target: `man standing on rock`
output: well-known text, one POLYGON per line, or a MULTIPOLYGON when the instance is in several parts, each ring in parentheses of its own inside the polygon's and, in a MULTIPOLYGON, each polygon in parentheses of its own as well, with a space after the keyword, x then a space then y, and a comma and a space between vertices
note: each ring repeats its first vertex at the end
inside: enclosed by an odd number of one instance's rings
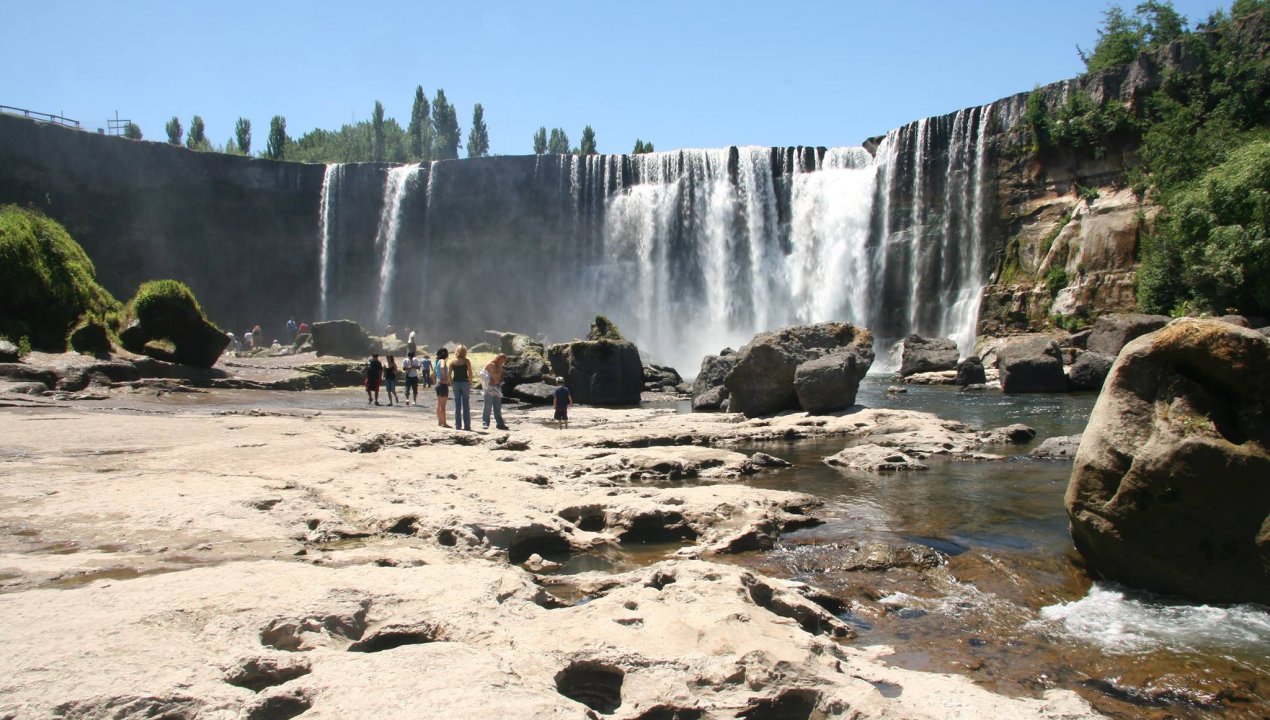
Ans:
POLYGON ((491 410, 498 430, 508 430, 501 413, 503 369, 506 358, 505 354, 500 353, 484 367, 480 375, 484 394, 484 405, 482 413, 483 429, 489 429, 491 410))
POLYGON ((406 398, 405 405, 410 406, 412 398, 416 407, 418 403, 417 397, 418 393, 419 377, 420 370, 423 364, 416 356, 415 352, 412 350, 408 352, 408 357, 402 364, 402 368, 405 373, 405 394, 406 398))
POLYGON ((366 389, 368 396, 368 404, 380 405, 379 398, 379 392, 380 384, 383 374, 383 365, 379 359, 379 355, 374 353, 367 365, 366 374, 366 389))

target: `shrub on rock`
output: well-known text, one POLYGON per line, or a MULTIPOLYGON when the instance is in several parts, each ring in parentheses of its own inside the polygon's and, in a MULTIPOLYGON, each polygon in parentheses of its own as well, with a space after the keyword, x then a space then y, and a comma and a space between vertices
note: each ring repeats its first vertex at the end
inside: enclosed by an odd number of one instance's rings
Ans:
POLYGON ((68 334, 85 315, 101 318, 120 309, 118 301, 96 282, 93 262, 61 225, 38 212, 11 206, 0 207, 0 308, 0 334, 16 343, 26 337, 33 349, 54 352, 65 352, 68 334))
POLYGON ((120 335, 120 340, 129 351, 190 366, 211 367, 218 360, 228 343, 228 337, 206 318, 196 298, 185 284, 175 280, 166 279, 144 282, 128 305, 128 315, 133 321, 120 335))
POLYGON ((1214 320, 1180 319, 1125 346, 1113 366, 1081 440, 1065 499, 1073 540, 1094 574, 1130 585, 1207 602, 1255 602, 1270 605, 1270 441, 1270 342, 1260 333, 1214 320))

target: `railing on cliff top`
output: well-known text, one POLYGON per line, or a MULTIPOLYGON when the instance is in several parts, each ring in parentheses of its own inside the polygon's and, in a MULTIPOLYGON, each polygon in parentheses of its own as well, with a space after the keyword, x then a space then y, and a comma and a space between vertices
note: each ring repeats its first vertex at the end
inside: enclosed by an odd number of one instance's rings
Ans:
POLYGON ((63 116, 50 114, 26 109, 3 105, 0 105, 0 113, 19 115, 36 120, 80 129, 80 122, 63 116))

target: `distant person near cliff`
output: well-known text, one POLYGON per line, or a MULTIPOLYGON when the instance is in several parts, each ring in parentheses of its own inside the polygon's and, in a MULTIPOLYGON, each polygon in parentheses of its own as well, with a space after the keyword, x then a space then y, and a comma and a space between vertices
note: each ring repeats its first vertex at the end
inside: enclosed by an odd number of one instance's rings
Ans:
POLYGON ((560 424, 560 427, 568 427, 568 409, 572 402, 571 394, 567 387, 564 386, 564 377, 556 377, 556 381, 557 387, 553 394, 554 416, 554 420, 560 424))
POLYGON ((365 387, 368 397, 368 404, 380 405, 379 398, 379 392, 381 379, 383 375, 383 365, 379 359, 379 355, 376 353, 371 355, 371 360, 367 363, 365 387))

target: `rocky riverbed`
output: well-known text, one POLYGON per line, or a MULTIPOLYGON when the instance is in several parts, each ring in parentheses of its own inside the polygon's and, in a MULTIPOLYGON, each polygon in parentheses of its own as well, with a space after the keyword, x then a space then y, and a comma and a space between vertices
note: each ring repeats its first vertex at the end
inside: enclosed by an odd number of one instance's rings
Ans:
POLYGON ((745 477, 770 473, 774 458, 730 449, 767 440, 861 435, 919 458, 926 452, 983 455, 1010 433, 991 438, 918 412, 871 410, 814 418, 800 413, 747 421, 735 415, 681 415, 669 410, 575 408, 569 430, 554 428, 549 409, 508 409, 512 432, 464 433, 438 428, 430 407, 367 407, 357 390, 281 393, 241 390, 173 392, 173 386, 125 385, 69 396, 0 394, 0 606, 3 610, 0 717, 341 718, 394 715, 409 707, 412 716, 683 718, 741 717, 1074 718, 1098 716, 1082 699, 1068 690, 1047 689, 1022 698, 993 694, 965 677, 900 669, 881 660, 892 648, 853 644, 853 630, 816 589, 720 560, 772 545, 783 532, 817 523, 818 500, 810 495, 738 484, 745 477), (639 548, 638 561, 611 573, 550 574, 554 560, 639 548))

